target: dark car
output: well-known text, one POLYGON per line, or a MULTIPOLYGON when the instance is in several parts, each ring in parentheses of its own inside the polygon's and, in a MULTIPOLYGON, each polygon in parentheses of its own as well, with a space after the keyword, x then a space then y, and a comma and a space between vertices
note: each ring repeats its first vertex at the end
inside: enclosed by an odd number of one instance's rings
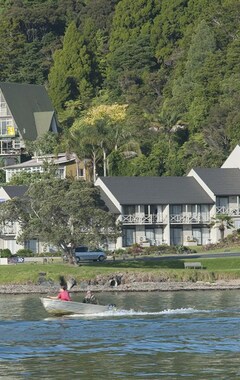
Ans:
POLYGON ((82 247, 76 247, 75 252, 75 254, 77 262, 84 261, 98 261, 102 262, 102 261, 106 260, 107 256, 105 252, 100 249, 92 250, 88 249, 88 247, 80 246, 82 247))

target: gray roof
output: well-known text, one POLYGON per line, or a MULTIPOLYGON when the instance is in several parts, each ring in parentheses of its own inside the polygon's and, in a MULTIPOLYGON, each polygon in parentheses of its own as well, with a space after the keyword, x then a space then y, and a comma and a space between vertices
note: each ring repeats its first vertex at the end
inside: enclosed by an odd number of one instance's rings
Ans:
POLYGON ((240 170, 236 168, 193 168, 193 169, 205 183, 215 195, 221 196, 240 195, 240 170))
POLYGON ((51 130, 51 125, 54 114, 54 109, 46 90, 44 86, 30 84, 8 83, 0 82, 0 89, 1 89, 8 106, 16 123, 20 133, 23 139, 34 141, 40 135, 51 130))
POLYGON ((24 185, 20 185, 16 186, 12 185, 13 186, 2 186, 2 187, 9 196, 11 198, 18 197, 22 197, 25 193, 27 191, 28 187, 24 185))
POLYGON ((40 157, 34 157, 31 159, 18 164, 10 165, 1 168, 4 170, 18 169, 22 169, 34 167, 41 167, 46 163, 44 162, 49 162, 50 164, 59 165, 63 165, 70 162, 74 162, 76 158, 71 155, 68 159, 64 153, 63 155, 59 155, 58 157, 48 155, 40 157))
POLYGON ((213 201, 193 177, 101 177, 102 182, 105 184, 121 205, 150 204, 212 204, 213 201))

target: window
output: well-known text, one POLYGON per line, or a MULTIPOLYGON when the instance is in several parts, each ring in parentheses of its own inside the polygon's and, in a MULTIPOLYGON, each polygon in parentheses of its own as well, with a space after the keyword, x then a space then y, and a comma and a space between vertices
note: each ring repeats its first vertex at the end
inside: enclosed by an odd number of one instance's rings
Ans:
POLYGON ((183 232, 182 228, 171 228, 170 231, 171 245, 182 245, 183 243, 183 232))
POLYGON ((182 212, 182 205, 171 205, 170 208, 170 213, 176 215, 181 214, 182 212))
POLYGON ((123 206, 123 214, 126 215, 131 215, 135 214, 135 206, 131 205, 127 206, 123 206))
POLYGON ((15 130, 13 124, 13 120, 10 118, 2 118, 4 119, 0 119, 0 135, 5 136, 3 135, 10 136, 14 136, 15 134, 15 130))
POLYGON ((123 246, 130 246, 136 243, 136 238, 135 229, 131 228, 133 229, 127 228, 129 229, 124 229, 123 232, 123 246))
POLYGON ((38 244, 38 240, 34 239, 30 240, 27 240, 25 243, 25 249, 29 249, 34 253, 39 253, 38 244))
POLYGON ((163 234, 162 228, 146 228, 145 231, 146 238, 150 243, 150 245, 160 245, 162 244, 163 234))
POLYGON ((192 235, 195 240, 196 238, 197 244, 202 245, 207 245, 209 243, 210 235, 210 231, 208 227, 197 227, 199 228, 193 227, 192 231, 192 235))
POLYGON ((8 109, 7 104, 1 92, 0 93, 0 116, 5 116, 10 115, 10 113, 8 109))

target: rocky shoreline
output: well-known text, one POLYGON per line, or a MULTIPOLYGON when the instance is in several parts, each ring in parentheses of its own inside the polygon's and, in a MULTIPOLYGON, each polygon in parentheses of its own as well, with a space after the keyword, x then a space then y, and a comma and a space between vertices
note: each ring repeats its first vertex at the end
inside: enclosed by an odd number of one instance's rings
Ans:
MULTIPOLYGON (((240 280, 235 280, 210 282, 173 282, 169 281, 165 282, 136 282, 110 286, 108 283, 103 285, 83 283, 75 286, 71 291, 73 293, 84 292, 89 289, 95 292, 132 292, 175 291, 179 291, 184 290, 188 291, 207 290, 221 290, 240 289, 240 280)), ((25 285, 0 285, 0 294, 52 294, 58 292, 59 288, 59 284, 53 284, 45 282, 47 283, 36 285, 29 284, 25 285)))

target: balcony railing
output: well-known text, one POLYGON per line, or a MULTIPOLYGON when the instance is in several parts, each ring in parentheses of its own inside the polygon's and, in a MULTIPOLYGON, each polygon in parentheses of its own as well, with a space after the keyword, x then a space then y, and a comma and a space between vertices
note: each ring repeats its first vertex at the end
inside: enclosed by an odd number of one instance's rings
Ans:
POLYGON ((144 215, 128 214, 130 215, 122 215, 121 218, 121 222, 124 224, 134 225, 139 224, 143 225, 146 224, 156 224, 163 223, 163 217, 161 214, 157 215, 156 214, 144 215))
POLYGON ((210 215, 208 214, 201 215, 201 214, 196 215, 180 214, 171 214, 170 217, 170 223, 175 224, 198 224, 209 223, 210 221, 210 215))
POLYGON ((4 226, 0 226, 0 234, 1 236, 5 236, 16 235, 17 232, 16 227, 15 225, 6 225, 4 226))
POLYGON ((240 208, 235 207, 234 209, 234 207, 230 208, 225 206, 217 206, 216 209, 216 214, 226 214, 230 216, 240 216, 240 208))

